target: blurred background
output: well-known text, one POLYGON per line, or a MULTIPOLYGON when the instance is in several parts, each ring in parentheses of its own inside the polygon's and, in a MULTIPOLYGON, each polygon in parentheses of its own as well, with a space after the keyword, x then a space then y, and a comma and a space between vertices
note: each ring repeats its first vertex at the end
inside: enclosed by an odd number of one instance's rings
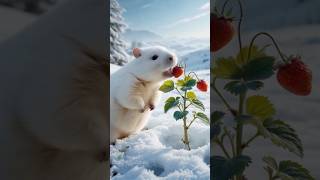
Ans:
POLYGON ((0 0, 0 25, 1 23, 0 32, 0 42, 8 38, 16 33, 32 22, 40 16, 49 11, 53 7, 60 2, 65 0, 0 0))
MULTIPOLYGON (((320 99, 319 89, 320 75, 318 71, 320 67, 320 10, 320 1, 316 0, 267 0, 263 1, 249 0, 243 0, 244 10, 244 18, 242 28, 243 33, 242 37, 244 45, 248 45, 252 37, 257 33, 261 31, 268 32, 275 38, 283 52, 287 55, 300 55, 302 59, 309 67, 313 72, 313 87, 312 94, 306 97, 302 97, 296 96, 283 89, 278 83, 274 76, 265 83, 265 88, 257 93, 268 96, 273 103, 277 111, 276 117, 289 123, 297 132, 301 139, 304 146, 304 151, 305 157, 302 159, 298 158, 293 154, 272 145, 269 140, 257 139, 245 154, 252 155, 254 162, 246 172, 247 177, 254 180, 259 179, 267 179, 262 177, 267 177, 263 169, 263 165, 261 159, 264 154, 274 155, 278 160, 291 159, 300 162, 311 171, 312 175, 317 179, 320 179, 319 163, 320 157, 320 123, 319 119, 320 115, 319 107, 320 99)), ((233 56, 240 51, 235 37, 232 43, 216 54, 217 58, 224 56, 233 56)), ((224 106, 214 93, 211 95, 211 108, 224 110, 224 106)), ((236 0, 230 0, 229 8, 233 7, 233 14, 238 20, 239 12, 236 0)), ((269 39, 262 37, 256 41, 258 46, 263 46, 272 43, 269 39)), ((275 56, 279 61, 279 57, 274 47, 267 47, 268 54, 275 56)), ((217 0, 212 3, 211 10, 215 6, 220 8, 224 1, 222 0, 217 0)), ((224 93, 228 100, 234 103, 237 101, 230 94, 224 93)), ((252 129, 246 129, 246 134, 252 134, 252 129)), ((223 88, 224 83, 220 81, 219 85, 220 89, 223 88)), ((217 148, 212 152, 216 153, 217 148)))

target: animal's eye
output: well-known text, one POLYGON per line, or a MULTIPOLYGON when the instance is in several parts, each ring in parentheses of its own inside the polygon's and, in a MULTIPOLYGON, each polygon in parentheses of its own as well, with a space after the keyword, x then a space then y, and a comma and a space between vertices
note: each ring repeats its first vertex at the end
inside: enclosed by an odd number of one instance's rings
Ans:
POLYGON ((158 55, 154 55, 150 58, 153 60, 156 60, 158 57, 158 55))

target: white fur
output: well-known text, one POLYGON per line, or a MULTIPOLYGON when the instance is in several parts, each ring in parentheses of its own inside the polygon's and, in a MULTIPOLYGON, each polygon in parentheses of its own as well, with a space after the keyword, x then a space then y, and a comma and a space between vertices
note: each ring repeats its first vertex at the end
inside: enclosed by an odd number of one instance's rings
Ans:
POLYGON ((118 139, 139 131, 145 126, 150 115, 150 105, 156 106, 160 97, 160 91, 158 90, 163 80, 165 80, 171 76, 165 72, 171 71, 169 70, 178 63, 175 54, 163 47, 156 46, 141 49, 141 56, 133 60, 122 68, 111 75, 110 92, 110 142, 113 142, 118 139), (150 59, 155 55, 159 56, 157 60, 150 59), (172 60, 168 59, 172 56, 172 60))
POLYGON ((0 92, 0 180, 81 180, 106 179, 109 166, 107 162, 100 162, 99 158, 108 146, 108 135, 109 131, 108 122, 108 80, 107 65, 103 61, 94 59, 90 54, 99 57, 106 57, 106 46, 105 42, 106 28, 105 21, 107 17, 106 0, 71 0, 60 5, 15 36, 0 45, 0 81, 1 85, 0 92))

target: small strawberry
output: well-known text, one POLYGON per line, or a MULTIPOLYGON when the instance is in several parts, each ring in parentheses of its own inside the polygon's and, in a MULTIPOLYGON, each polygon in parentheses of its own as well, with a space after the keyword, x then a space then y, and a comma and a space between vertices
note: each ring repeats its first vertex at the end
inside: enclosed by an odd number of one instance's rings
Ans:
POLYGON ((206 92, 208 88, 208 87, 207 83, 203 80, 201 80, 197 82, 197 88, 201 91, 206 92))
POLYGON ((212 14, 213 18, 212 16, 210 25, 211 31, 211 41, 210 39, 211 45, 211 51, 215 52, 219 50, 229 43, 232 39, 234 35, 235 32, 234 27, 232 23, 232 19, 231 18, 227 18, 223 16, 221 17, 216 16, 218 15, 212 14))
POLYGON ((172 75, 176 78, 180 77, 183 73, 184 72, 183 68, 179 66, 175 66, 172 70, 172 75))
POLYGON ((310 69, 303 63, 299 57, 293 57, 291 58, 290 58, 288 63, 281 65, 277 73, 277 79, 279 83, 282 87, 296 95, 305 96, 309 95, 311 93, 312 85, 312 73, 310 69))

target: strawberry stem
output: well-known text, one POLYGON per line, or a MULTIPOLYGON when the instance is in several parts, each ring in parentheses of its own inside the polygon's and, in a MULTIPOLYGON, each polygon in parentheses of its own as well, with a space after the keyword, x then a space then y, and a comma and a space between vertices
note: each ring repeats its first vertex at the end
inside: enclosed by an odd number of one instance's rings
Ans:
POLYGON ((283 61, 283 62, 287 63, 287 60, 285 56, 281 51, 277 43, 273 37, 273 36, 268 33, 264 32, 259 32, 261 33, 257 33, 252 39, 249 47, 248 58, 249 59, 250 59, 252 48, 254 44, 255 41, 258 37, 263 35, 268 37, 269 38, 270 38, 274 45, 278 53, 283 61))
POLYGON ((223 15, 227 4, 231 1, 230 0, 226 0, 223 5, 222 8, 221 14, 223 15))
POLYGON ((188 77, 190 74, 194 74, 197 80, 200 81, 200 80, 195 72, 192 71, 188 73, 188 77))

